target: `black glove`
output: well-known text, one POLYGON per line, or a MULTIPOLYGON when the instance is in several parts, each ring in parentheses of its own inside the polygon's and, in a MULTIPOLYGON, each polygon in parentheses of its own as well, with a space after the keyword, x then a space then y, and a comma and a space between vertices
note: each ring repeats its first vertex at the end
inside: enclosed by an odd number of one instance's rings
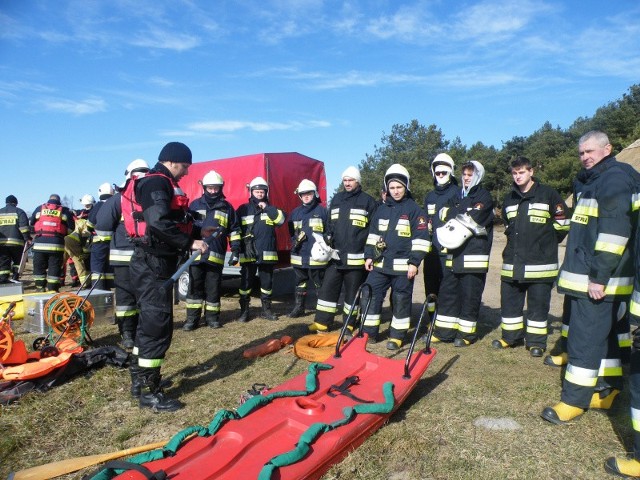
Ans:
POLYGON ((333 235, 329 233, 325 233, 323 236, 323 238, 325 242, 328 247, 333 248, 333 235))
POLYGON ((303 230, 299 230, 295 236, 293 240, 292 249, 291 249, 293 253, 297 253, 300 249, 302 245, 303 242, 307 240, 306 234, 303 230))
POLYGON ((632 333, 633 337, 632 343, 633 347, 637 350, 640 350, 640 328, 636 328, 632 333))
POLYGON ((383 257, 384 251, 386 248, 386 242, 382 238, 377 241, 377 242, 374 247, 374 257, 372 261, 377 262, 383 257))
POLYGON ((228 261, 228 265, 230 266, 234 266, 238 264, 239 262, 239 255, 237 252, 233 251, 232 250, 231 255, 228 261))

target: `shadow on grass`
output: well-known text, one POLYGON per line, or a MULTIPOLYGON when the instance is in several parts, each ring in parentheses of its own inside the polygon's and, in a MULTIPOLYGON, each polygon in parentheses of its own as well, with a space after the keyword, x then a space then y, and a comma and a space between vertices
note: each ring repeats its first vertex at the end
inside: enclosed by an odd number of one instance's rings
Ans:
POLYGON ((428 377, 423 378, 417 382, 416 386, 407 399, 398 409, 391 418, 390 423, 401 421, 405 419, 407 410, 408 410, 416 403, 436 389, 441 384, 449 378, 448 371, 456 362, 460 357, 459 353, 452 357, 434 374, 428 377))
POLYGON ((293 329, 297 329, 303 325, 306 329, 306 324, 295 324, 284 326, 280 329, 271 332, 267 335, 250 341, 243 345, 231 350, 225 350, 219 351, 209 358, 200 362, 196 365, 188 365, 165 378, 174 380, 174 387, 183 394, 192 392, 206 384, 226 377, 235 374, 251 365, 255 361, 246 359, 242 356, 243 352, 248 348, 255 346, 275 338, 279 338, 285 335, 291 335, 293 329), (175 379, 180 379, 177 383, 175 379))

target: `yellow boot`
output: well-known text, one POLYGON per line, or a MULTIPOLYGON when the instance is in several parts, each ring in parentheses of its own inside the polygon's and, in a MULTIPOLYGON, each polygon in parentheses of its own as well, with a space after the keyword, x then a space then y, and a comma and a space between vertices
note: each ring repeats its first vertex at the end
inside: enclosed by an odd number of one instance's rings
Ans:
POLYGON ((541 416, 544 419, 556 425, 565 425, 582 415, 585 411, 583 408, 577 407, 561 402, 552 407, 547 407, 542 411, 541 416))
POLYGON ((591 400, 589 408, 598 409, 603 409, 607 410, 611 408, 613 402, 616 397, 620 392, 619 390, 615 389, 611 389, 605 397, 601 397, 599 392, 594 393, 591 400))
POLYGON ((308 326, 308 330, 311 332, 324 333, 328 331, 328 327, 325 325, 321 324, 317 322, 315 322, 308 326))
POLYGON ((640 478, 640 461, 633 459, 618 459, 614 457, 610 457, 605 462, 604 468, 606 472, 620 477, 629 479, 640 478))
POLYGON ((559 355, 547 355, 543 362, 545 365, 559 367, 566 365, 568 362, 568 355, 565 351, 559 355))

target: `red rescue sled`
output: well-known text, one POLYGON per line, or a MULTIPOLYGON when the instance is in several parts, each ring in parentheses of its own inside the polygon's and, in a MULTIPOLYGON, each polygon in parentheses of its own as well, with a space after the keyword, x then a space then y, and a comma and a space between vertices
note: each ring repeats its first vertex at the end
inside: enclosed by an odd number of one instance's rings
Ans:
POLYGON ((129 469, 115 478, 123 480, 144 480, 150 472, 164 474, 173 480, 224 479, 318 479, 334 464, 338 463, 388 420, 413 390, 437 352, 429 346, 432 326, 428 334, 426 349, 413 353, 418 327, 405 359, 392 359, 378 356, 366 351, 367 335, 354 337, 325 362, 311 364, 309 372, 298 376, 272 389, 264 396, 254 397, 234 411, 220 411, 208 427, 194 427, 175 436, 162 451, 147 452, 130 460, 148 469, 145 473, 129 469), (180 442, 193 433, 199 435, 180 442))

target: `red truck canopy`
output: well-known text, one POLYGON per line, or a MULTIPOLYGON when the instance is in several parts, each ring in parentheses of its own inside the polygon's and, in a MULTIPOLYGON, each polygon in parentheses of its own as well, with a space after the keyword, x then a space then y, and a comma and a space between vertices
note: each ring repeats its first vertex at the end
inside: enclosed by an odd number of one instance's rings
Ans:
MULTIPOLYGON (((261 153, 207 161, 192 164, 187 175, 180 181, 180 185, 191 201, 201 196, 204 191, 199 182, 209 171, 214 170, 222 176, 225 181, 223 191, 227 199, 236 209, 249 199, 248 185, 253 178, 260 176, 267 180, 269 187, 269 200, 271 204, 285 211, 288 217, 292 210, 301 204, 299 197, 294 193, 301 180, 308 179, 316 184, 322 203, 326 206, 327 195, 324 163, 296 152, 287 153, 261 153)), ((287 259, 291 243, 286 223, 276 230, 278 249, 281 261, 287 259)))

